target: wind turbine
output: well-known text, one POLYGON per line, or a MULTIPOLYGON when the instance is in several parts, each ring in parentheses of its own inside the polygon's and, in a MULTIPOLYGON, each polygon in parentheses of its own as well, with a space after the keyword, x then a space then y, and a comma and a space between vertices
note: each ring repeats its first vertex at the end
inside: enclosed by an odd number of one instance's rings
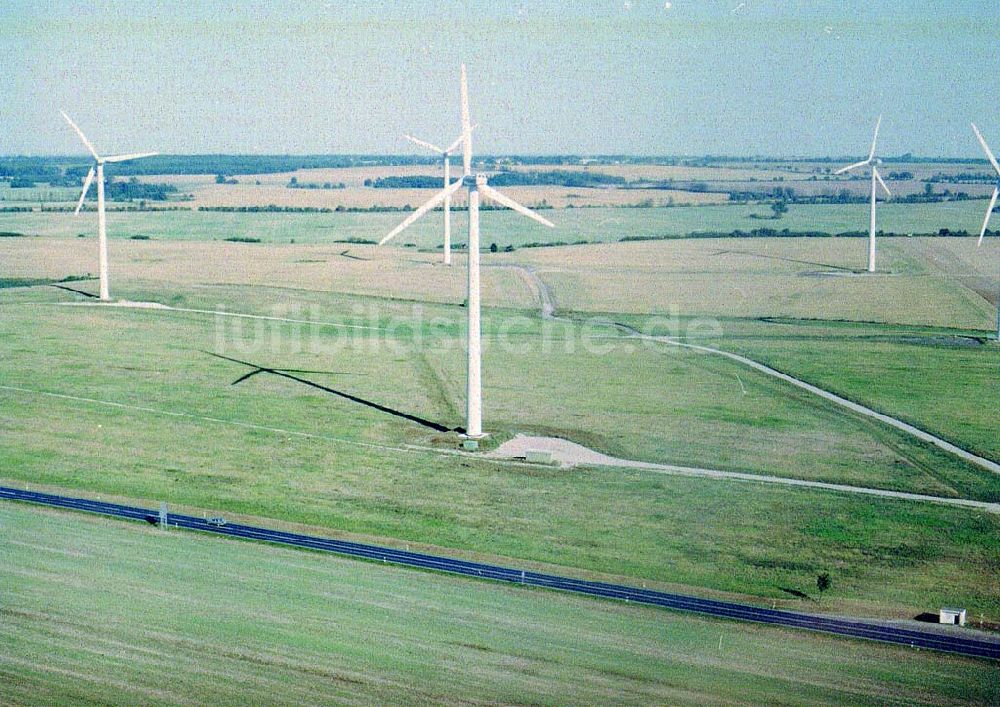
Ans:
POLYGON ((104 164, 120 162, 157 155, 155 152, 126 154, 101 157, 81 130, 69 117, 65 112, 60 111, 63 117, 80 138, 83 143, 95 160, 95 164, 91 166, 85 179, 82 192, 75 210, 74 215, 79 215, 81 209, 91 184, 94 179, 96 169, 98 200, 98 236, 99 258, 100 301, 110 301, 109 287, 104 184, 104 164))
MULTIPOLYGON (((450 155, 463 141, 465 135, 460 135, 452 144, 443 149, 433 144, 407 134, 403 136, 414 143, 442 155, 444 172, 444 188, 450 187, 450 155)), ((443 248, 445 265, 451 265, 451 230, 450 215, 451 195, 445 198, 443 207, 444 215, 444 244, 443 248)))
MULTIPOLYGON (((987 156, 993 168, 997 174, 998 180, 993 191, 985 216, 977 244, 977 247, 981 246, 994 208, 1000 193, 1000 165, 983 137, 975 124, 972 124, 972 128, 979 142, 987 156)), ((998 290, 997 340, 1000 341, 1000 290, 998 290)))
POLYGON ((481 418, 481 334, 480 319, 479 206, 480 194, 493 201, 531 218, 551 228, 554 224, 488 185, 487 175, 483 174, 471 175, 472 154, 471 135, 472 129, 469 114, 466 68, 464 63, 461 67, 461 107, 463 158, 463 178, 447 186, 415 211, 380 241, 378 245, 383 245, 440 203, 465 186, 468 190, 469 229, 468 244, 467 313, 468 320, 467 343, 467 421, 465 433, 468 438, 477 439, 483 437, 481 418))
POLYGON ((881 159, 875 157, 877 138, 882 118, 881 114, 877 122, 869 155, 866 160, 844 167, 833 173, 838 175, 860 167, 871 166, 870 220, 868 258, 867 271, 871 273, 875 272, 875 245, 876 211, 876 181, 888 196, 892 195, 876 167, 882 163, 881 159))

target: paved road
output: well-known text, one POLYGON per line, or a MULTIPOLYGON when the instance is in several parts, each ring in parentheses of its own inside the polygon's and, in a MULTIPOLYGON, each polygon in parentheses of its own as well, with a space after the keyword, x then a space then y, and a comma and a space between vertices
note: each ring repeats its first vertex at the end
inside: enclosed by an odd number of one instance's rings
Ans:
MULTIPOLYGON (((533 586, 726 618, 815 631, 995 660, 1000 660, 1000 641, 983 636, 965 637, 773 609, 579 579, 378 546, 236 524, 213 526, 202 518, 170 513, 168 523, 176 527, 329 552, 351 557, 508 583, 533 586)), ((5 487, 0 487, 0 498, 145 522, 158 513, 149 509, 5 487)))

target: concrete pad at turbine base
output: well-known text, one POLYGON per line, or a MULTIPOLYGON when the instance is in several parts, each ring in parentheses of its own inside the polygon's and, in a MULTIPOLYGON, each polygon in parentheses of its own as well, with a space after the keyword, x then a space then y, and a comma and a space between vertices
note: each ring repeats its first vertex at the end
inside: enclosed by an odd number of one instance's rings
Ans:
POLYGON ((617 458, 602 454, 575 443, 559 438, 519 435, 484 456, 501 459, 526 460, 528 451, 545 451, 550 453, 553 461, 565 468, 580 465, 586 465, 642 469, 663 474, 758 483, 775 484, 843 493, 870 495, 924 503, 928 502, 970 508, 1000 514, 1000 504, 972 499, 942 497, 883 489, 862 487, 819 481, 814 481, 755 473, 727 471, 707 468, 689 467, 617 458))
POLYGON ((800 276, 805 277, 853 277, 862 273, 844 270, 817 270, 813 271, 806 271, 799 273, 800 276))
POLYGON ((581 464, 618 466, 621 461, 561 438, 532 436, 517 434, 514 438, 503 443, 495 450, 491 451, 486 455, 492 457, 514 459, 526 458, 529 452, 544 452, 549 454, 552 461, 564 467, 569 467, 581 464))

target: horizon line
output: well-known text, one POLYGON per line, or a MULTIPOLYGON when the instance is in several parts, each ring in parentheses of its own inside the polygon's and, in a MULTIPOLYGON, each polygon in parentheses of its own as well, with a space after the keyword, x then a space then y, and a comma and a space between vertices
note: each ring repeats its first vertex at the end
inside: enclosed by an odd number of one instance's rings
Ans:
MULTIPOLYGON (((472 161, 507 159, 531 159, 574 158, 582 160, 637 159, 740 161, 748 162, 759 161, 830 162, 854 159, 863 153, 836 155, 729 154, 693 153, 638 153, 506 152, 481 154, 472 161)), ((432 163, 440 160, 440 156, 428 155, 423 153, 381 152, 252 152, 222 151, 218 152, 161 152, 146 159, 170 157, 216 157, 303 158, 401 158, 425 160, 432 163)), ((882 161, 969 162, 990 162, 984 157, 972 157, 960 155, 924 155, 907 152, 899 155, 889 155, 881 157, 882 161)), ((0 153, 0 159, 60 159, 94 161, 90 155, 55 153, 0 153)))

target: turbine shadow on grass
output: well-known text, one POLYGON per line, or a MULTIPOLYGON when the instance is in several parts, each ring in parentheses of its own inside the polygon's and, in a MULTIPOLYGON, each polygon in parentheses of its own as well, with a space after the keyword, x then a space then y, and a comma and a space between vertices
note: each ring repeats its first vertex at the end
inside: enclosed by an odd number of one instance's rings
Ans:
POLYGON ((51 284, 52 287, 71 292, 85 296, 85 297, 98 299, 99 296, 91 293, 70 287, 64 285, 58 284, 51 284))
POLYGON ((810 265, 820 267, 824 267, 846 272, 854 272, 854 268, 824 263, 764 254, 749 251, 733 250, 720 250, 712 254, 717 256, 729 254, 740 255, 744 255, 768 259, 779 260, 799 264, 810 265))
POLYGON ((236 385, 259 373, 269 373, 283 378, 288 379, 362 405, 418 424, 438 432, 463 432, 463 428, 450 428, 437 422, 395 409, 300 377, 292 374, 295 372, 330 373, 337 375, 347 375, 342 373, 332 372, 306 371, 299 369, 283 369, 271 368, 210 352, 202 352, 214 357, 248 366, 254 369, 233 381, 230 385, 236 385))
POLYGON ((779 586, 777 588, 781 591, 786 593, 797 598, 809 600, 814 600, 809 595, 804 592, 796 589, 779 586))

